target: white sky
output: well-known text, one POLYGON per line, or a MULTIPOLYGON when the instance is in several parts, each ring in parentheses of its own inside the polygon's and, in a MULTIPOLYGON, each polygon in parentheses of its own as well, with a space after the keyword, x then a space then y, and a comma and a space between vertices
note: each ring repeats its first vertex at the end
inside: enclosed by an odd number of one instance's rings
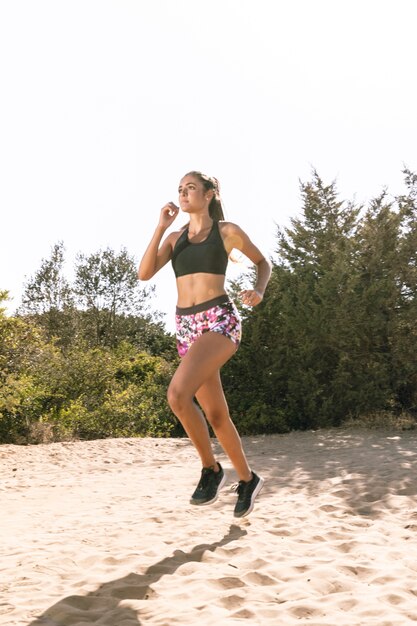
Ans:
MULTIPOLYGON (((228 219, 239 224, 268 256, 275 247, 275 222, 284 225, 300 212, 299 179, 307 181, 314 166, 327 183, 337 178, 341 198, 364 201, 378 194, 385 185, 393 195, 403 191, 403 164, 417 172, 417 2, 413 0, 103 0, 0 0, 0 289, 8 289, 13 299, 9 311, 18 305, 25 280, 33 275, 56 242, 64 240, 70 277, 76 252, 91 253, 108 246, 117 251, 123 246, 139 260, 156 225, 161 207, 169 200, 176 201, 179 178, 190 169, 199 169, 220 179, 228 219)), ((156 278, 157 297, 153 306, 166 313, 167 328, 172 329, 172 314, 175 304, 175 280, 169 265, 156 278)))

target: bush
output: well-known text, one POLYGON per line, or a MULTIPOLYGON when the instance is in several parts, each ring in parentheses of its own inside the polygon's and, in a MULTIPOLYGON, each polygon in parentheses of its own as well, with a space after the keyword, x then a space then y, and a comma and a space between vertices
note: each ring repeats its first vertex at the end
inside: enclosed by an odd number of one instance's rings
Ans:
POLYGON ((64 439, 130 436, 168 436, 172 433, 178 434, 181 430, 171 414, 166 401, 166 390, 175 365, 160 357, 141 352, 126 342, 113 349, 102 347, 88 348, 84 342, 75 343, 67 350, 60 348, 52 341, 45 342, 40 331, 27 320, 0 317, 1 365, 0 372, 0 443, 42 443, 64 439))
POLYGON ((255 401, 245 412, 234 416, 234 420, 241 434, 246 435, 280 433, 286 433, 290 431, 282 410, 274 408, 264 403, 255 401))

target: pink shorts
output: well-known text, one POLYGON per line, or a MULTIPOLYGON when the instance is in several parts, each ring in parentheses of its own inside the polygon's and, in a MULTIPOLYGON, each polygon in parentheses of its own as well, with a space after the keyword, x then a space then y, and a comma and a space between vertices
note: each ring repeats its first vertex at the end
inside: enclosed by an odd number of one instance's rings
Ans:
POLYGON ((183 308, 177 307, 175 319, 176 324, 177 351, 182 358, 196 339, 206 332, 216 332, 225 336, 238 346, 241 340, 241 319, 236 307, 227 296, 223 295, 218 297, 191 307, 183 308))

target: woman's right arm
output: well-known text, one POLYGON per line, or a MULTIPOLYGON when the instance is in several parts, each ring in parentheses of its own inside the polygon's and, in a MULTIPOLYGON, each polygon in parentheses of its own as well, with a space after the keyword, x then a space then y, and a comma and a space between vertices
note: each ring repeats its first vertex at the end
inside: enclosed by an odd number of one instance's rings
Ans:
POLYGON ((138 269, 138 279, 144 281, 149 280, 170 260, 172 252, 172 241, 174 233, 170 234, 160 246, 161 241, 164 234, 167 229, 173 222, 178 215, 179 209, 174 203, 170 202, 162 208, 158 225, 146 250, 143 256, 138 269))

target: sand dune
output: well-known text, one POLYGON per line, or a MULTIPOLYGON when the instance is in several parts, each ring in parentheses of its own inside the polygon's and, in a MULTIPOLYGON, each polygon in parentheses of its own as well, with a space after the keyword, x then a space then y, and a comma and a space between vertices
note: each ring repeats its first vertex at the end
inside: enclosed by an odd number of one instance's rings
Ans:
POLYGON ((114 626, 232 625, 237 624, 285 626, 304 624, 311 626, 404 626, 417 623, 417 434, 332 430, 245 438, 244 443, 252 465, 267 480, 250 517, 239 520, 232 518, 236 494, 228 488, 237 478, 219 447, 219 456, 228 472, 228 483, 214 506, 199 508, 187 503, 201 472, 196 454, 187 440, 125 439, 21 447, 8 445, 0 446, 1 547, 0 626, 86 626, 92 624, 114 626))

